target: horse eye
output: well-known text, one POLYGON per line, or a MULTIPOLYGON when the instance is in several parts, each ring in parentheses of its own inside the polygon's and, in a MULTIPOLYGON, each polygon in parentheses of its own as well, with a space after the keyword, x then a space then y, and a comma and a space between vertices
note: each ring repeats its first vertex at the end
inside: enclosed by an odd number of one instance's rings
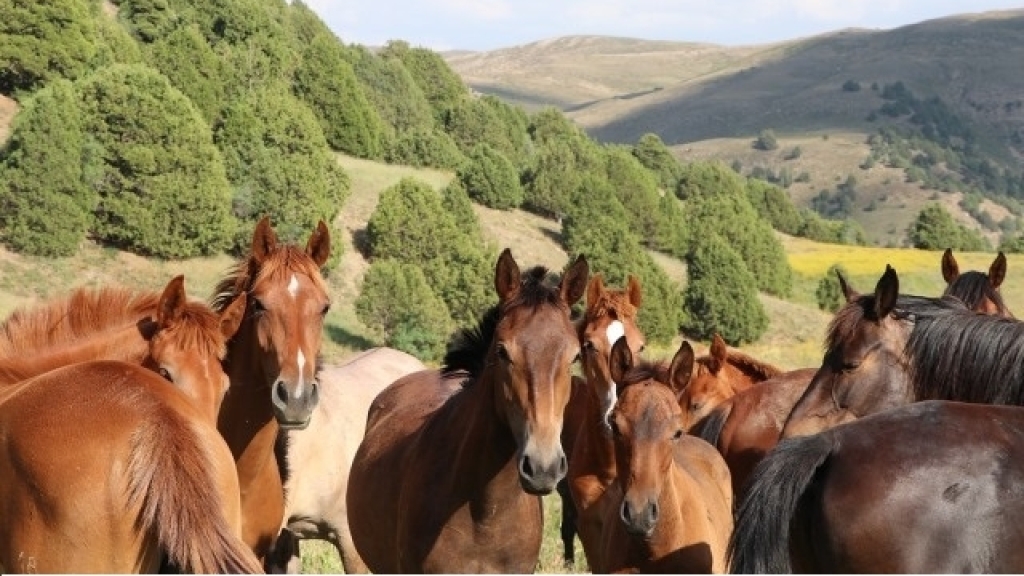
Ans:
POLYGON ((638 353, 643 353, 646 347, 645 344, 641 344, 639 348, 638 349, 638 353))
POLYGON ((621 432, 615 420, 610 418, 608 422, 609 423, 609 427, 613 436, 617 437, 621 436, 621 432))
POLYGON ((596 348, 594 344, 591 340, 586 340, 583 344, 583 348, 585 352, 589 353, 593 353, 596 349, 596 348))
POLYGON ((250 303, 252 314, 257 316, 261 315, 266 312, 266 308, 260 300, 256 298, 252 298, 250 303))
POLYGON ((507 349, 503 343, 499 343, 496 348, 496 352, 499 358, 501 358, 503 361, 511 363, 510 355, 507 349))
POLYGON ((681 438, 684 434, 682 429, 678 429, 674 434, 672 438, 673 440, 677 440, 681 438))
POLYGON ((330 310, 331 306, 331 304, 330 303, 326 303, 323 307, 320 313, 322 317, 327 315, 330 310))
POLYGON ((840 370, 844 372, 848 372, 855 371, 861 365, 861 361, 844 361, 841 366, 840 370))
POLYGON ((162 367, 158 369, 158 374, 165 379, 170 382, 174 382, 168 370, 162 367))

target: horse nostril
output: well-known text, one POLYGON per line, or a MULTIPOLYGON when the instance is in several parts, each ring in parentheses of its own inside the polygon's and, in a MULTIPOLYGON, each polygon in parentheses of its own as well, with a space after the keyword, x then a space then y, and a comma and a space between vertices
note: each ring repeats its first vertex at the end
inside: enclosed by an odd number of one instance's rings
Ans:
POLYGON ((567 457, 563 454, 560 458, 558 472, 560 476, 564 477, 567 472, 567 457))
POLYGON ((527 478, 533 478, 534 472, 531 460, 528 456, 523 456, 520 470, 522 475, 527 478))
POLYGON ((275 387, 275 393, 278 400, 282 403, 287 403, 288 399, 288 393, 284 383, 279 381, 275 387))
POLYGON ((659 508, 657 502, 653 502, 651 506, 651 517, 652 523, 657 521, 659 517, 659 508))
POLYGON ((628 504, 625 502, 623 502, 620 508, 620 517, 627 525, 631 523, 631 516, 628 504))

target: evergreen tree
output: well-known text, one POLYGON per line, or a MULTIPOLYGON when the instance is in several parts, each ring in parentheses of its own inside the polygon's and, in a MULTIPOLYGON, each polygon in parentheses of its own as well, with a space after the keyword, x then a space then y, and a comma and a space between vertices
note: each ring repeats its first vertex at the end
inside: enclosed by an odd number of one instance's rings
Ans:
POLYGON ((494 209, 507 210, 518 208, 523 203, 523 193, 516 171, 511 162, 495 149, 484 142, 470 149, 468 160, 458 171, 458 180, 462 183, 470 197, 479 203, 494 209))
POLYGON ((441 55, 426 48, 412 47, 402 40, 389 41, 381 52, 382 57, 388 59, 394 58, 402 62, 429 102, 437 125, 441 126, 448 111, 455 107, 462 98, 468 95, 468 91, 461 79, 447 64, 441 55))
POLYGON ((632 152, 642 165, 657 175, 659 186, 663 189, 670 192, 675 190, 682 168, 680 162, 675 158, 659 136, 653 133, 645 133, 633 148, 632 152))
POLYGON ((316 115, 329 145, 334 149, 360 158, 379 158, 382 154, 383 127, 379 116, 370 106, 345 55, 343 47, 334 35, 320 34, 313 38, 302 53, 301 62, 294 73, 294 93, 309 106, 316 115))
POLYGON ((701 235, 687 260, 688 272, 688 283, 682 296, 689 316, 685 326, 686 332, 696 338, 708 341, 716 332, 729 344, 734 346, 755 341, 768 329, 768 317, 758 298, 756 281, 738 254, 730 247, 730 243, 716 234, 701 235))
POLYGON ((408 132, 428 132, 434 129, 434 121, 429 102, 401 60, 393 58, 387 59, 381 57, 362 46, 355 45, 347 47, 345 54, 353 69, 371 106, 378 114, 385 126, 388 141, 408 132))
POLYGON ((662 227, 661 220, 664 215, 659 209, 660 199, 656 177, 640 163, 627 147, 619 146, 609 146, 605 148, 606 160, 606 175, 609 183, 614 190, 619 200, 626 209, 628 227, 635 231, 644 245, 653 248, 658 246, 658 237, 662 227))
POLYGON ((818 283, 815 294, 817 302, 818 308, 826 312, 834 313, 845 304, 845 296, 842 290, 839 280, 839 274, 848 279, 850 275, 841 264, 837 263, 832 265, 818 283))
MULTIPOLYGON (((215 139, 223 155, 228 177, 236 191, 231 204, 235 214, 243 223, 242 230, 250 230, 262 216, 269 215, 283 241, 302 242, 318 221, 333 222, 348 195, 348 178, 336 161, 328 146, 315 115, 282 84, 275 84, 251 93, 225 109, 215 131, 215 139)), ((248 248, 248 235, 240 234, 236 239, 236 249, 248 248)), ((332 243, 332 259, 340 255, 342 245, 332 243)))
POLYGON ((178 26, 165 35, 155 38, 152 43, 146 46, 147 62, 166 76, 172 84, 190 98, 194 106, 200 111, 207 122, 213 122, 225 103, 226 86, 223 79, 228 75, 224 63, 215 53, 201 33, 196 24, 178 26))
POLYGON ((0 4, 0 93, 8 95, 34 91, 50 80, 58 78, 76 79, 86 73, 97 53, 97 33, 95 20, 88 3, 77 0, 43 0, 21 1, 8 0, 0 4))
POLYGON ((107 242, 144 254, 168 258, 181 258, 218 252, 226 247, 234 231, 229 209, 230 192, 221 157, 212 141, 209 127, 187 97, 171 86, 166 78, 150 68, 139 65, 116 65, 104 69, 81 81, 82 125, 92 144, 85 160, 88 180, 100 197, 93 229, 97 237, 107 242))
POLYGON ((911 242, 915 248, 934 250, 942 250, 949 248, 965 251, 977 251, 990 249, 989 243, 977 232, 955 222, 950 214, 939 203, 931 203, 921 210, 916 218, 909 228, 908 235, 911 242))
POLYGON ((3 231, 3 241, 15 251, 42 256, 67 256, 73 254, 86 235, 98 197, 83 184, 82 172, 83 134, 77 96, 70 81, 60 79, 52 82, 29 99, 14 121, 12 135, 0 159, 0 225, 3 231))
POLYGON ((443 301, 431 290, 423 273, 418 266, 392 259, 376 260, 367 272, 359 295, 354 303, 357 316, 361 322, 382 335, 385 345, 407 352, 424 361, 437 361, 443 356, 447 339, 453 327, 450 315, 443 301))

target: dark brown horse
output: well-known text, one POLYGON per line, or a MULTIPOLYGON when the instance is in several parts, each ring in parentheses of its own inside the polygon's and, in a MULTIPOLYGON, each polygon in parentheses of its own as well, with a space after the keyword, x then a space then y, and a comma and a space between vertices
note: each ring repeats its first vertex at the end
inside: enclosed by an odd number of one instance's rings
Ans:
POLYGON ((1000 251, 990 266, 988 273, 976 271, 969 271, 961 274, 956 260, 950 248, 943 253, 941 264, 942 275, 948 285, 942 296, 952 295, 963 301, 969 308, 982 313, 998 316, 1014 317, 1005 304, 999 289, 1005 277, 1006 271, 1006 259, 1004 253, 1000 251))
POLYGON ((241 327, 230 341, 225 365, 231 384, 220 411, 218 427, 235 457, 241 491, 244 539, 261 559, 267 555, 284 522, 285 507, 281 471, 275 449, 280 429, 301 429, 308 425, 319 395, 318 366, 324 319, 330 307, 330 296, 320 270, 329 257, 330 241, 327 227, 321 221, 304 248, 279 242, 267 217, 255 226, 250 253, 218 285, 212 304, 214 310, 222 310, 240 294, 248 294, 248 303, 241 327))
POLYGON ((604 571, 602 533, 606 515, 605 509, 615 504, 606 493, 615 478, 614 449, 609 432, 607 417, 616 403, 617 387, 611 375, 609 359, 613 344, 623 337, 635 355, 645 347, 645 339, 637 324, 637 314, 642 301, 641 285, 636 277, 630 275, 625 290, 607 290, 601 275, 597 274, 590 281, 587 288, 585 312, 576 325, 583 353, 582 366, 585 379, 574 378, 574 393, 567 408, 564 430, 575 431, 570 435, 563 432, 563 445, 570 448, 568 473, 564 481, 568 488, 570 498, 563 497, 562 535, 566 560, 572 559, 572 537, 577 529, 590 569, 595 572, 604 571), (574 513, 570 518, 565 517, 568 510, 574 513))
POLYGON ((737 350, 729 348, 722 338, 715 333, 708 354, 697 358, 692 378, 680 398, 681 406, 684 411, 684 425, 688 431, 693 431, 698 424, 707 417, 710 412, 725 401, 757 384, 781 375, 784 371, 776 366, 763 362, 737 350))
POLYGON ((882 412, 812 435, 784 440, 758 465, 745 498, 738 507, 736 528, 730 546, 731 569, 737 573, 1021 573, 1024 569, 1024 497, 1024 408, 929 400, 882 412))
POLYGON ((579 341, 569 316, 570 306, 582 296, 587 285, 588 267, 582 255, 564 274, 558 288, 545 283, 546 269, 534 267, 523 275, 507 248, 497 260, 495 283, 499 304, 484 315, 476 330, 466 331, 450 346, 442 369, 412 373, 396 381, 379 395, 371 405, 365 435, 352 464, 347 493, 349 526, 358 552, 372 572, 532 572, 536 566, 542 534, 541 494, 550 493, 566 471, 566 458, 560 443, 563 413, 569 396, 571 369, 580 352, 579 341))
POLYGON ((969 309, 958 299, 950 297, 934 298, 900 295, 898 277, 894 269, 888 266, 872 294, 860 295, 847 287, 847 304, 839 310, 830 325, 823 363, 805 393, 795 406, 783 431, 783 437, 815 433, 838 424, 914 401, 937 399, 992 404, 1024 404, 1024 324, 1014 319, 977 313, 969 309))
MULTIPOLYGON (((226 308, 219 317, 204 306, 186 302, 182 276, 171 281, 155 305, 145 362, 154 370, 119 361, 80 361, 0 388, 0 567, 5 572, 105 572, 156 571, 164 557, 181 570, 201 572, 259 572, 259 563, 240 539, 239 487, 231 455, 215 427, 215 415, 228 383, 221 366, 227 340, 239 326, 244 297, 226 308)), ((102 315, 81 314, 74 308, 66 310, 84 333, 89 323, 104 320, 102 315)), ((18 358, 15 371, 48 370, 52 356, 36 367, 30 357, 18 358)), ((126 302, 106 299, 113 313, 126 302)), ((20 319, 40 316, 22 311, 20 319)), ((0 366, 12 361, 3 357, 0 366)))
POLYGON ((680 397, 690 380, 694 364, 694 355, 690 344, 684 341, 670 363, 635 362, 626 340, 621 337, 612 349, 610 361, 611 377, 622 391, 608 419, 613 438, 617 474, 614 487, 609 492, 616 505, 608 508, 603 534, 604 568, 607 572, 720 573, 725 571, 726 548, 732 528, 732 493, 728 468, 719 453, 706 442, 685 433, 680 397))

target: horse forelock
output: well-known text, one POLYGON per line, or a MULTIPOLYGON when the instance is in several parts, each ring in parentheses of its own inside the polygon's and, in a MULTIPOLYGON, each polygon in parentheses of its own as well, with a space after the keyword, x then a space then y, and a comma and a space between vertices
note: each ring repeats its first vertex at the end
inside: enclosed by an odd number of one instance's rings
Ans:
POLYGON ((650 380, 654 380, 660 383, 667 385, 669 378, 670 361, 651 361, 643 359, 639 359, 636 364, 628 369, 617 384, 623 388, 631 385, 650 380))
POLYGON ((226 275, 216 286, 210 305, 215 312, 222 312, 239 294, 250 292, 257 285, 266 282, 287 284, 294 273, 309 277, 318 290, 328 293, 328 289, 319 267, 303 249, 294 245, 279 245, 259 263, 251 254, 243 259, 230 269, 226 275))
POLYGON ((182 348, 195 351, 204 356, 213 356, 221 360, 225 357, 227 348, 226 339, 220 329, 220 317, 204 304, 193 302, 188 302, 182 312, 182 317, 173 327, 175 334, 175 342, 182 348))
POLYGON ((939 399, 991 404, 1024 405, 1024 323, 1013 319, 976 313, 964 308, 949 307, 930 314, 922 314, 917 317, 905 350, 910 367, 909 374, 917 399, 939 399))
POLYGON ((19 309, 0 325, 0 356, 12 356, 25 352, 36 354, 63 344, 78 343, 91 336, 99 335, 109 330, 123 328, 155 313, 160 296, 160 292, 141 292, 122 287, 109 286, 98 288, 79 288, 66 297, 46 302, 35 307, 19 309))
POLYGON ((1005 303, 1000 292, 992 286, 987 274, 976 271, 971 271, 960 274, 952 283, 948 284, 942 296, 952 296, 958 298, 969 308, 977 311, 987 298, 996 305, 999 315, 1006 316, 1012 316, 1005 303))

